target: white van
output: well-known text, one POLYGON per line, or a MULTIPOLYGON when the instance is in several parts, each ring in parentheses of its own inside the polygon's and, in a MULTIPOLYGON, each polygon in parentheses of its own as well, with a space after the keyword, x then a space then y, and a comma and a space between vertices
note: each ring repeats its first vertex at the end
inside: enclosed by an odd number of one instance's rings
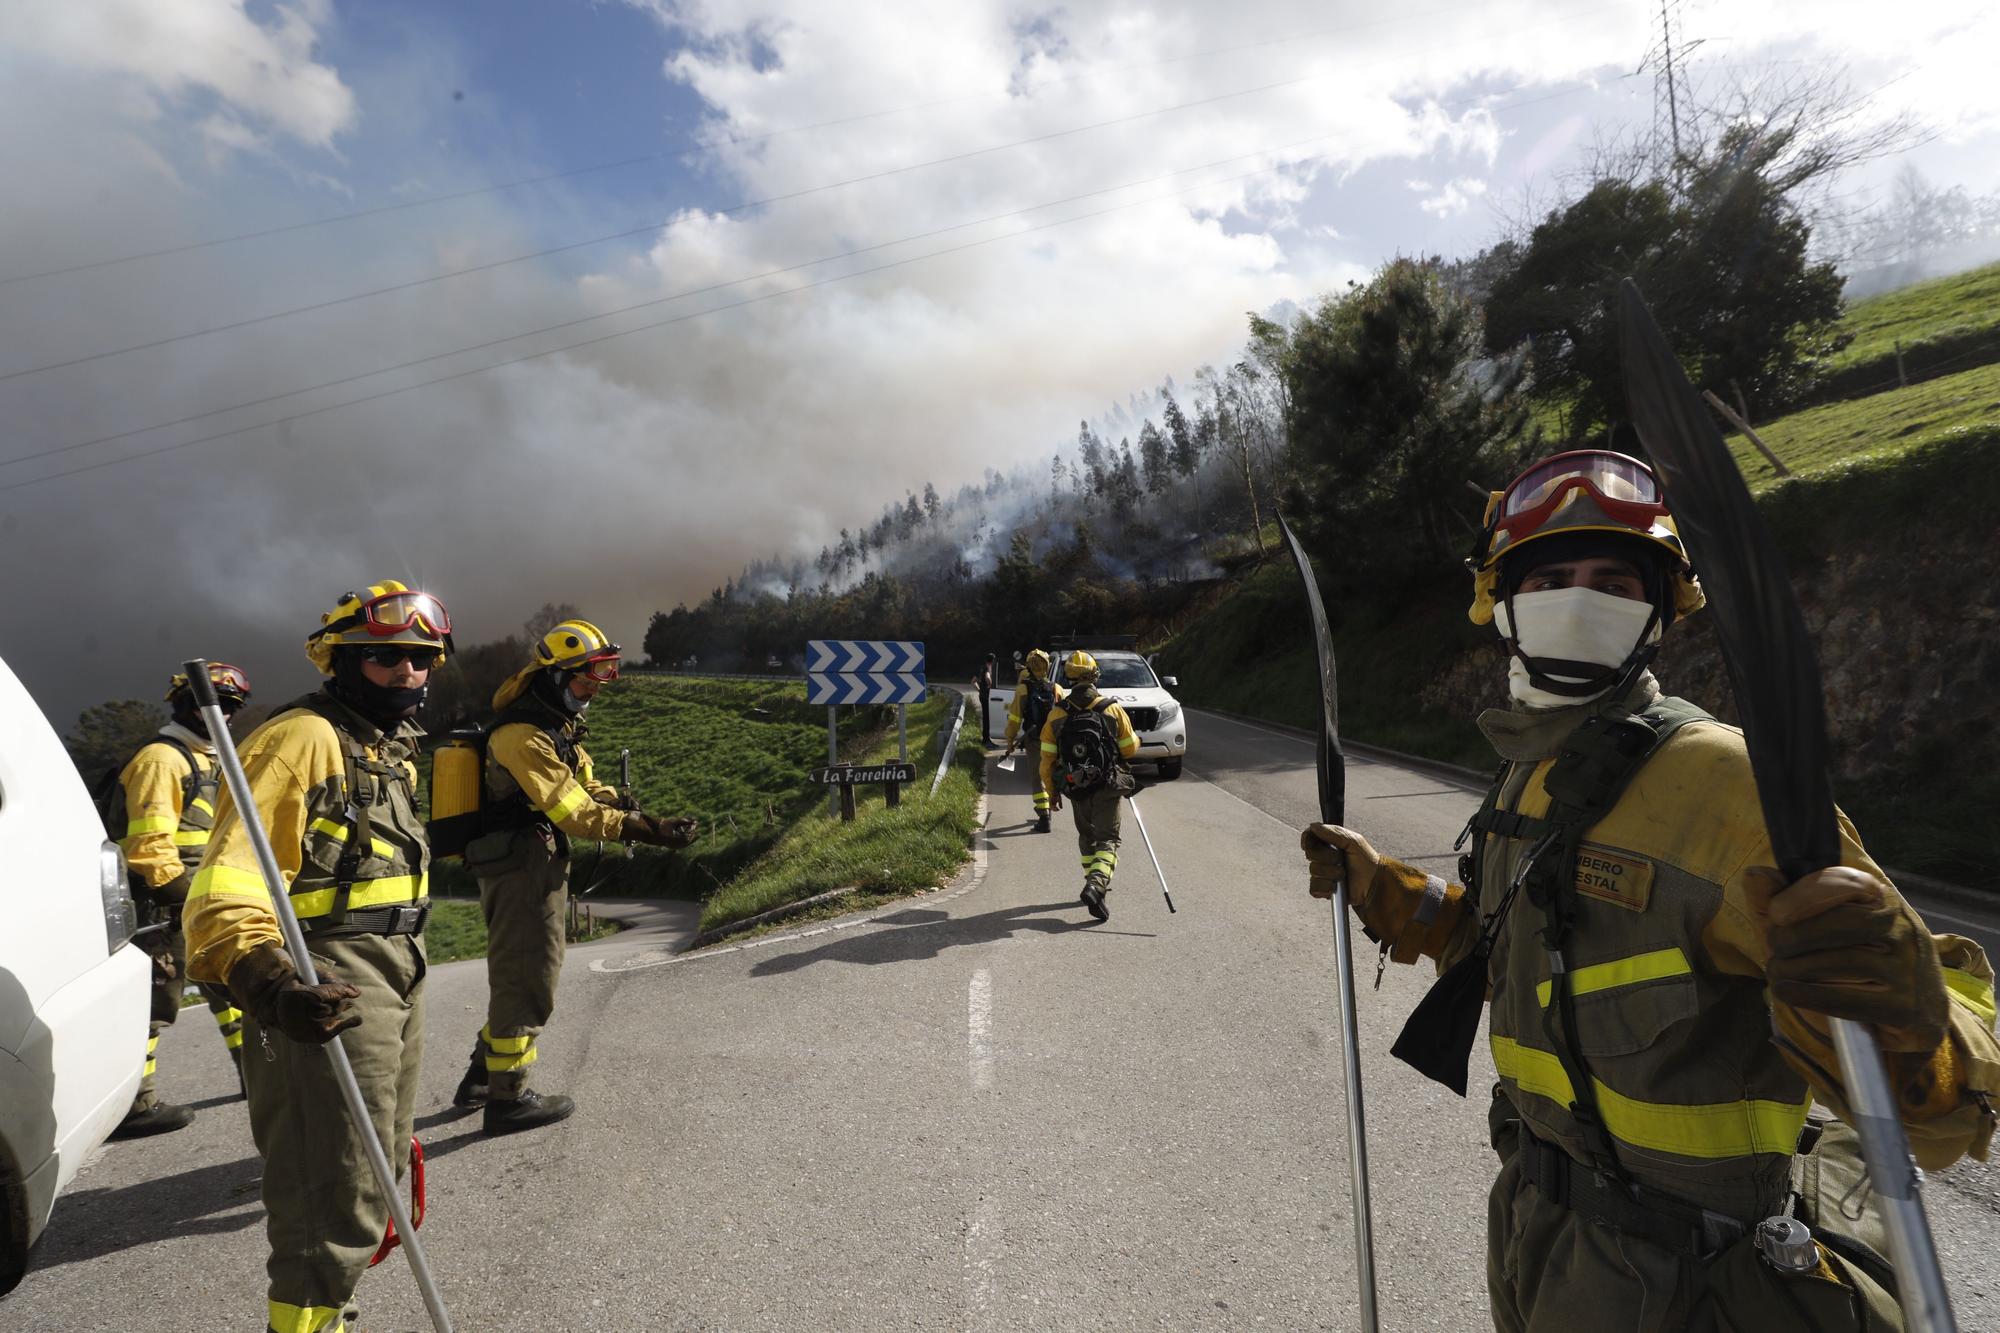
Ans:
POLYGON ((131 941, 136 917, 122 852, 108 841, 89 793, 53 729, 10 669, 0 661, 0 1295, 19 1284, 30 1248, 46 1226, 55 1199, 128 1111, 142 1074, 149 1021, 150 959, 131 941))

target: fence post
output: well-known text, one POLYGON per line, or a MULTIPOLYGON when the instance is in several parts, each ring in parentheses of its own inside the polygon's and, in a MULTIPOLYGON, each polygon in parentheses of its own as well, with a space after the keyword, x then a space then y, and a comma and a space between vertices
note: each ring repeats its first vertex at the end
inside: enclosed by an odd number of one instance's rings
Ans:
POLYGON ((1902 344, 1899 338, 1895 345, 1895 350, 1899 387, 1907 388, 1908 384, 1902 344))

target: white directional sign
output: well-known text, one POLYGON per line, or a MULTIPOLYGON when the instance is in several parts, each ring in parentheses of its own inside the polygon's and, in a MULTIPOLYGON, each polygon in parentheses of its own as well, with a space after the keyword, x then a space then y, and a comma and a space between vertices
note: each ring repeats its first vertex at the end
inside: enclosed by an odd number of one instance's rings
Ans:
POLYGON ((893 674, 922 676, 925 672, 924 647, 920 642, 886 641, 813 640, 808 643, 806 670, 812 674, 893 674))
POLYGON ((808 704, 898 704, 922 702, 926 696, 927 683, 924 677, 904 675, 844 675, 817 673, 808 676, 808 704))
POLYGON ((926 696, 924 644, 911 641, 811 640, 807 647, 808 699, 809 704, 903 704, 922 701, 926 696))

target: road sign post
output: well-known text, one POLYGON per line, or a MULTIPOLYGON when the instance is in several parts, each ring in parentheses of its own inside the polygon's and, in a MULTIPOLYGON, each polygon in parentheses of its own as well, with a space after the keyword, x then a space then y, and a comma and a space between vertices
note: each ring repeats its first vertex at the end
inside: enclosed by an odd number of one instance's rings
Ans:
POLYGON ((834 764, 808 772, 808 781, 835 789, 832 795, 843 822, 852 822, 856 816, 855 787, 866 784, 881 784, 887 787, 887 805, 898 806, 900 785, 916 781, 916 765, 901 761, 874 765, 834 764))
MULTIPOLYGON (((898 712, 899 761, 908 761, 906 705, 926 698, 924 644, 910 641, 812 640, 806 645, 807 703, 828 705, 829 767, 838 766, 837 708, 843 704, 896 704, 898 712)), ((851 799, 829 792, 829 811, 851 820, 854 814, 851 799)), ((891 780, 887 796, 890 806, 900 805, 900 783, 891 780)))

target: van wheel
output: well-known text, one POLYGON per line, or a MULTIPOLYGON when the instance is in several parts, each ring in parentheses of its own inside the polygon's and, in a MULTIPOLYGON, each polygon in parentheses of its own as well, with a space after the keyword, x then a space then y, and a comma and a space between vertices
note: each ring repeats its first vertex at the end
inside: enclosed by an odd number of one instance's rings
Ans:
POLYGON ((1184 761, 1180 759, 1159 761, 1158 768, 1158 774, 1161 780, 1174 780, 1181 776, 1184 761))

